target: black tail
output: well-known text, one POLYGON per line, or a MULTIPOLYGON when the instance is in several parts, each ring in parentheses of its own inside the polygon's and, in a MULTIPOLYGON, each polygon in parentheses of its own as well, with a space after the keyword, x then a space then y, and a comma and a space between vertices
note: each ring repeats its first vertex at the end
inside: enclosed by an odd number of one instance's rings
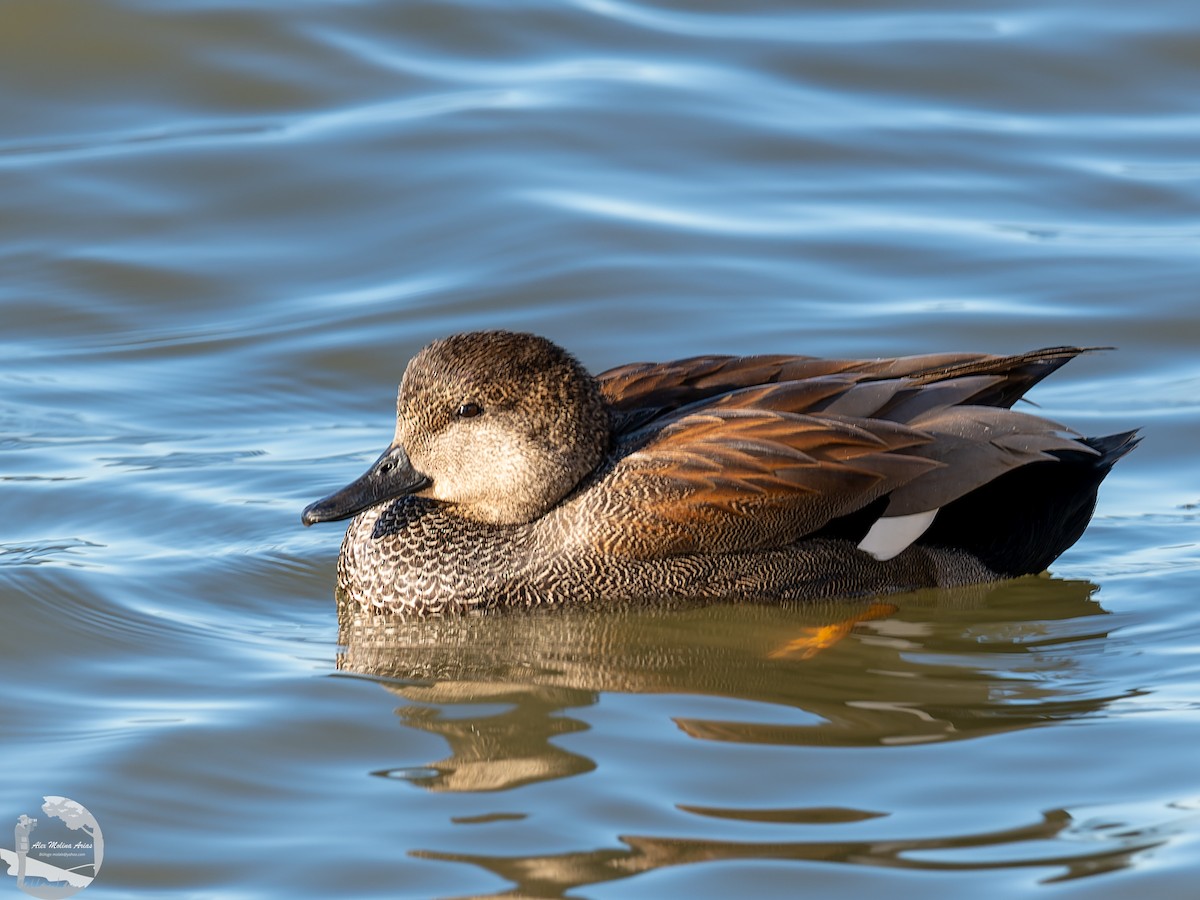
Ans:
POLYGON ((971 553, 999 575, 1014 576, 1042 572, 1081 536, 1093 515, 1098 487, 1116 462, 1133 449, 1140 440, 1135 430, 1129 432, 1081 440, 1100 455, 1069 451, 1055 452, 1056 460, 1032 463, 1015 469, 941 509, 929 530, 918 540, 919 544, 958 549, 971 553))

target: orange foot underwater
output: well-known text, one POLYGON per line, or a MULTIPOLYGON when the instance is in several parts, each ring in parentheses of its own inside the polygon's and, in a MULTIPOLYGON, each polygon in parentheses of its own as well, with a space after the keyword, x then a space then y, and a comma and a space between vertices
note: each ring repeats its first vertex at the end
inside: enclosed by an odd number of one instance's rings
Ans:
POLYGON ((806 628, 801 631, 800 635, 769 654, 767 658, 776 659, 792 658, 808 659, 833 646, 845 638, 858 623, 884 618, 893 615, 899 607, 891 603, 874 602, 865 609, 829 625, 806 628))

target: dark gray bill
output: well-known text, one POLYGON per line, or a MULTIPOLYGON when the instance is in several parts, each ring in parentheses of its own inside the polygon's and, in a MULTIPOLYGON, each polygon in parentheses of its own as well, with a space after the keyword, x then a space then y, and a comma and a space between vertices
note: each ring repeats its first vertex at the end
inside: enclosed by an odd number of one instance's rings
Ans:
POLYGON ((345 487, 308 506, 302 513, 302 523, 307 526, 320 522, 342 520, 380 503, 419 491, 431 483, 429 478, 414 468, 402 447, 393 445, 381 455, 363 475, 345 487))

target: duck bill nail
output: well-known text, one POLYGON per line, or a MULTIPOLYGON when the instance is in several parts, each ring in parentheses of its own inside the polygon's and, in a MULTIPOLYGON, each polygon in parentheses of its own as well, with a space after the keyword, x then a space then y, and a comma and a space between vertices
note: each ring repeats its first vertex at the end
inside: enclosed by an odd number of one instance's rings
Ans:
POLYGON ((343 520, 381 503, 420 491, 430 483, 430 479, 414 468, 402 447, 393 445, 379 457, 363 475, 348 485, 308 506, 302 513, 302 523, 307 526, 320 522, 343 520))

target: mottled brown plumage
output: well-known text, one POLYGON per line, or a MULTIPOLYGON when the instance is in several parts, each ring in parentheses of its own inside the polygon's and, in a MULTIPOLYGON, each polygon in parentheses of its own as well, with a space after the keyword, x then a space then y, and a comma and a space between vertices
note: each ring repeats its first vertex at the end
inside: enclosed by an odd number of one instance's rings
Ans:
POLYGON ((591 377, 573 357, 542 337, 504 332, 460 334, 431 344, 412 359, 399 390, 395 441, 362 478, 304 511, 305 524, 354 515, 339 556, 339 583, 348 596, 364 604, 420 615, 491 608, 656 598, 771 597, 805 599, 965 584, 1041 570, 1078 538, 1090 517, 1098 485, 1114 462, 1137 442, 1132 433, 1090 440, 1040 417, 1008 409, 1029 388, 1083 350, 1063 346, 1010 357, 946 354, 875 360, 824 360, 793 356, 699 357, 660 364, 631 364, 591 377))

